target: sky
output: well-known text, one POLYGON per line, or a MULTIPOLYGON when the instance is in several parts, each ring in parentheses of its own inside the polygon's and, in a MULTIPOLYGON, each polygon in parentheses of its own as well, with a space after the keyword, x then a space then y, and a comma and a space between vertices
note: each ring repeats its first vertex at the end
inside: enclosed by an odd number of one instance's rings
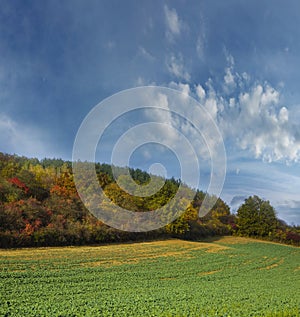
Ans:
MULTIPOLYGON (((279 217, 289 223, 300 224, 300 28, 300 4, 298 0, 282 1, 277 0, 177 1, 32 1, 2 0, 0 7, 0 151, 33 157, 58 157, 70 160, 75 136, 84 118, 101 101, 123 90, 146 85, 163 86, 181 91, 196 99, 210 114, 223 137, 227 159, 226 177, 221 196, 235 211, 247 196, 255 194, 270 201, 275 208, 279 217)), ((159 162, 166 166, 168 176, 178 176, 178 163, 174 155, 168 150, 160 150, 159 145, 150 144, 148 148, 141 148, 134 153, 130 162, 133 166, 147 170, 151 162, 159 162)), ((139 123, 137 112, 131 119, 124 117, 104 135, 102 146, 99 150, 99 160, 109 161, 109 151, 128 123, 128 128, 139 123)), ((194 135, 187 133, 188 139, 192 140, 194 135)))

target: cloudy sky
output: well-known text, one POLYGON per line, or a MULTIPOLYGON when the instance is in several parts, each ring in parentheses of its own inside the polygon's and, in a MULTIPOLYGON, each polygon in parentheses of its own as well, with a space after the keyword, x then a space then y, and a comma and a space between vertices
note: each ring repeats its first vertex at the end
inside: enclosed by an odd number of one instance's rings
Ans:
MULTIPOLYGON (((281 218, 290 223, 300 223, 300 54, 300 4, 298 0, 283 1, 245 0, 208 1, 20 1, 2 0, 0 8, 0 151, 35 157, 60 157, 71 160, 74 139, 81 123, 92 108, 104 99, 122 90, 145 85, 155 85, 173 88, 187 93, 205 107, 215 121, 224 139, 227 157, 227 172, 222 196, 234 209, 249 195, 256 194, 271 201, 281 218)), ((149 148, 144 151, 153 160, 168 161, 168 151, 157 151, 149 148)), ((132 161, 134 166, 147 169, 147 161, 141 156, 132 161)), ((177 172, 169 161, 168 174, 177 176, 177 172)), ((108 132, 105 143, 115 142, 108 132)), ((107 151, 103 148, 102 159, 107 160, 107 151)))

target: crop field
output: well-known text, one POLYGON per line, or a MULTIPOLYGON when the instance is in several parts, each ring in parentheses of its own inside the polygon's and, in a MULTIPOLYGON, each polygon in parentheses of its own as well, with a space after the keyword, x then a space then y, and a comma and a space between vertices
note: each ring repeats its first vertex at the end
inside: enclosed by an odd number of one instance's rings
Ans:
POLYGON ((127 244, 97 246, 0 250, 0 316, 185 316, 300 316, 299 300, 300 296, 300 248, 258 241, 244 238, 225 237, 215 241, 199 242, 192 242, 177 240, 172 240, 127 244))

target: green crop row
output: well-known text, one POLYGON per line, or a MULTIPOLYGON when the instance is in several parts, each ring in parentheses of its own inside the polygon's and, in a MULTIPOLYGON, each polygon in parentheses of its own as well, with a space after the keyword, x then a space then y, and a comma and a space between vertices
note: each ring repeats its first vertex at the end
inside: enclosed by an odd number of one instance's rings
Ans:
POLYGON ((289 316, 299 316, 299 264, 300 250, 294 247, 256 242, 239 243, 244 239, 231 238, 226 240, 209 243, 195 243, 180 241, 172 241, 92 247, 38 249, 0 251, 0 316, 166 316, 289 316), (232 243, 235 239, 239 239, 237 243, 232 243))

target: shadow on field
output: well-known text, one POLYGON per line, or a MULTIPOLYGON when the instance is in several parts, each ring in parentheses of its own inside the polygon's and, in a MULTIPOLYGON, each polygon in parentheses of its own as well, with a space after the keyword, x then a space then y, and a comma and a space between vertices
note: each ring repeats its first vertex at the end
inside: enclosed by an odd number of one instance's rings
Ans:
MULTIPOLYGON (((199 237, 195 238, 178 236, 173 236, 170 238, 169 236, 169 239, 176 239, 186 241, 194 242, 209 243, 217 242, 227 237, 232 238, 232 236, 230 235, 225 235, 221 236, 215 236, 199 237)), ((166 239, 161 239, 164 240, 168 240, 166 239)))

